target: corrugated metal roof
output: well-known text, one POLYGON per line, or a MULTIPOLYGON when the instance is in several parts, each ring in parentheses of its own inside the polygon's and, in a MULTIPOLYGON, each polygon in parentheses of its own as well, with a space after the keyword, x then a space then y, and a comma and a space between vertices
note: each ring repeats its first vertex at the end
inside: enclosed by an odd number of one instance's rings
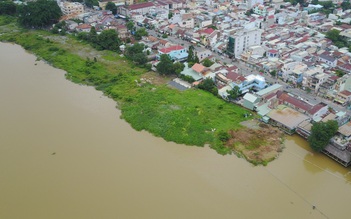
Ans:
POLYGON ((282 124, 290 129, 294 129, 303 121, 309 119, 309 117, 297 111, 285 106, 280 105, 278 108, 278 109, 271 110, 267 115, 267 116, 276 121, 282 124))
POLYGON ((243 99, 248 101, 252 103, 256 103, 255 102, 258 98, 258 97, 250 93, 246 93, 243 98, 243 99))
POLYGON ((263 89, 256 93, 258 96, 262 96, 269 93, 282 87, 282 85, 278 84, 274 84, 270 86, 264 89, 263 89))

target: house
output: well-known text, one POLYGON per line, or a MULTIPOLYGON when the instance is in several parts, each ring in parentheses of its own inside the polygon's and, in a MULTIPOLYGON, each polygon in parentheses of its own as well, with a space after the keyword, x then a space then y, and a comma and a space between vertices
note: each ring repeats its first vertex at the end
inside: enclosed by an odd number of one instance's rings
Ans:
POLYGON ((338 66, 337 67, 341 70, 347 73, 351 74, 351 64, 345 63, 347 64, 345 64, 338 66))
POLYGON ((154 3, 152 2, 143 2, 145 3, 140 3, 129 5, 124 6, 122 7, 118 7, 118 13, 124 16, 129 16, 133 13, 137 13, 143 15, 144 15, 150 12, 150 10, 154 9, 155 7, 154 3))
POLYGON ((256 106, 260 101, 261 98, 257 96, 250 93, 246 93, 243 97, 243 107, 248 108, 246 109, 254 110, 256 106))
POLYGON ((90 32, 92 26, 89 24, 80 24, 82 25, 78 25, 76 28, 77 31, 80 32, 90 32))
POLYGON ((342 106, 346 106, 351 100, 351 92, 347 90, 342 90, 344 91, 339 92, 336 96, 334 100, 336 102, 341 104, 342 106))
POLYGON ((337 58, 336 58, 332 56, 327 53, 323 53, 319 55, 319 61, 326 63, 328 66, 332 67, 336 67, 337 63, 337 58))
POLYGON ((197 57, 198 57, 200 62, 209 57, 212 55, 212 51, 211 51, 207 49, 201 48, 197 50, 196 53, 197 57))
POLYGON ((184 61, 187 59, 188 55, 187 51, 186 50, 183 46, 177 45, 173 46, 172 46, 160 49, 159 51, 158 49, 158 55, 155 57, 159 60, 161 55, 163 54, 167 54, 173 61, 184 61))
POLYGON ((192 69, 194 68, 190 67, 189 69, 188 63, 184 63, 185 66, 183 70, 180 74, 187 76, 188 76, 192 77, 196 82, 201 81, 204 77, 201 73, 200 71, 200 73, 192 69))
POLYGON ((79 14, 84 13, 84 8, 83 4, 82 4, 78 2, 62 2, 59 5, 63 14, 68 15, 79 14))
POLYGON ((306 81, 305 86, 309 88, 316 93, 318 93, 320 85, 323 83, 328 79, 329 75, 325 73, 319 73, 307 78, 306 77, 306 81))
POLYGON ((122 24, 118 24, 117 26, 116 24, 116 28, 118 35, 118 37, 122 39, 125 39, 129 37, 129 32, 126 26, 122 24))
POLYGON ((273 49, 269 49, 271 50, 268 50, 266 56, 269 58, 278 58, 279 57, 279 53, 278 50, 273 49))
MULTIPOLYGON (((242 93, 246 93, 250 91, 251 90, 257 91, 261 90, 266 87, 266 85, 265 78, 259 75, 250 75, 246 76, 244 81, 241 81, 240 79, 237 81, 232 81, 230 84, 233 88, 237 85, 242 93)), ((230 74, 234 74, 236 73, 232 73, 230 74)))

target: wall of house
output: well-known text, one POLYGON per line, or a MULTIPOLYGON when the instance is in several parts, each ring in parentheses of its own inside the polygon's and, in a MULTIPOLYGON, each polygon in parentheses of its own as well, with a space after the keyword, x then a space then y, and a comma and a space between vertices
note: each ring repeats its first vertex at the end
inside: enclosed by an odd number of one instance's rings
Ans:
POLYGON ((326 106, 319 110, 319 111, 312 115, 312 119, 315 120, 317 118, 327 114, 328 110, 328 105, 326 105, 326 106))
POLYGON ((183 28, 187 28, 191 29, 194 28, 195 24, 194 26, 194 19, 192 18, 190 19, 184 20, 179 22, 178 25, 183 28))
POLYGON ((199 22, 199 27, 201 28, 206 27, 212 25, 212 20, 204 20, 206 21, 199 22))

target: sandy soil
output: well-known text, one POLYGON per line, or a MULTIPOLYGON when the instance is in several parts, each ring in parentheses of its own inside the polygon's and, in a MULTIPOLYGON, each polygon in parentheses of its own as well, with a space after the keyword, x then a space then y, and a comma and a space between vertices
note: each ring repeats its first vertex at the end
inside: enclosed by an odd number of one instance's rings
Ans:
POLYGON ((255 120, 250 120, 242 123, 246 128, 234 131, 230 131, 231 138, 227 141, 226 145, 234 150, 237 154, 242 155, 250 162, 254 164, 261 164, 266 165, 270 161, 271 161, 278 157, 283 148, 284 133, 278 129, 269 125, 259 122, 255 120))

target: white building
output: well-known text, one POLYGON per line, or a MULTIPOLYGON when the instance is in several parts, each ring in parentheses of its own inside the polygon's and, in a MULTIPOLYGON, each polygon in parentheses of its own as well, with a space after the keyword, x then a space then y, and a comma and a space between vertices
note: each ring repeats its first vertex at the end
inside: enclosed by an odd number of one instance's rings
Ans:
POLYGON ((60 6, 62 13, 66 15, 77 14, 85 13, 84 12, 84 7, 81 3, 77 2, 63 2, 60 6))
POLYGON ((249 47, 262 44, 261 43, 261 38, 262 30, 261 30, 257 28, 252 28, 254 29, 243 29, 239 30, 230 37, 234 40, 233 44, 234 48, 232 48, 234 54, 233 54, 236 58, 240 58, 240 55, 247 50, 248 50, 249 47))

